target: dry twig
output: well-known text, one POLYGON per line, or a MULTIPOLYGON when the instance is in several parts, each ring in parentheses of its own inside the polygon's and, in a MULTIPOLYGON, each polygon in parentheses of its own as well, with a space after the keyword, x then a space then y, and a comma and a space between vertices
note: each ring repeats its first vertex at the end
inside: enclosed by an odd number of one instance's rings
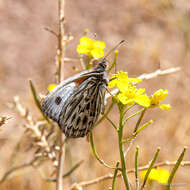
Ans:
MULTIPOLYGON (((111 173, 109 173, 105 175, 94 179, 93 180, 85 181, 78 183, 73 184, 70 189, 70 190, 74 190, 80 187, 85 187, 96 184, 102 181, 110 179, 114 179, 113 178, 114 175, 111 173)), ((176 161, 164 161, 162 162, 158 162, 160 163, 155 164, 153 168, 164 166, 174 166, 176 163, 176 161)), ((181 166, 190 166, 190 161, 182 161, 180 165, 181 166)), ((150 164, 143 166, 142 166, 138 168, 139 170, 140 171, 148 169, 149 165, 150 164)), ((134 168, 127 170, 128 175, 129 173, 133 173, 135 172, 135 168, 134 168)), ((117 177, 121 177, 121 173, 118 173, 117 177)))

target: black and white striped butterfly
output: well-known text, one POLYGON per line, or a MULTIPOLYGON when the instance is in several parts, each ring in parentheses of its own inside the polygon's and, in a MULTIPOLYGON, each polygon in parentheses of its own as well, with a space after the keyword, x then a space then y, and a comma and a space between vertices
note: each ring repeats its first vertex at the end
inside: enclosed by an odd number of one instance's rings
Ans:
POLYGON ((116 45, 113 49, 109 51, 105 57, 100 59, 96 61, 97 67, 84 71, 73 76, 63 81, 54 89, 50 92, 44 100, 42 104, 42 109, 45 115, 50 118, 57 122, 59 126, 66 136, 67 137, 75 138, 82 137, 86 136, 98 120, 99 115, 104 113, 105 103, 105 94, 108 84, 109 80, 106 73, 106 69, 108 65, 108 61, 106 59, 107 56, 120 45, 125 41, 123 40, 116 45))
POLYGON ((42 109, 45 115, 57 122, 62 131, 65 133, 66 137, 76 138, 78 137, 85 137, 95 124, 97 120, 99 115, 104 113, 105 101, 105 94, 109 80, 106 74, 106 68, 109 62, 104 58, 100 58, 97 62, 97 67, 84 71, 73 76, 63 81, 54 89, 50 92, 44 100, 42 104, 42 109))

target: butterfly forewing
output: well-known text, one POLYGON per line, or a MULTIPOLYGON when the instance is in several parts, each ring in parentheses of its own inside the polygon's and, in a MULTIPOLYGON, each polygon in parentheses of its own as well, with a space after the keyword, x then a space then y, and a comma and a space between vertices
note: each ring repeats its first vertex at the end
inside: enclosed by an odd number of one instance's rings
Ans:
POLYGON ((60 117, 61 117, 62 111, 63 108, 65 104, 73 93, 75 88, 75 82, 72 82, 66 85, 61 88, 58 88, 55 92, 48 94, 48 95, 43 102, 42 107, 42 109, 45 115, 57 122, 58 122, 60 117))
POLYGON ((73 76, 62 82, 47 96, 42 104, 42 109, 45 115, 49 117, 58 123, 60 127, 67 137, 71 137, 74 138, 78 137, 82 137, 88 134, 88 133, 92 128, 95 124, 97 120, 99 115, 104 109, 104 102, 105 92, 107 87, 108 79, 105 73, 106 64, 105 60, 100 62, 96 68, 85 71, 73 76))

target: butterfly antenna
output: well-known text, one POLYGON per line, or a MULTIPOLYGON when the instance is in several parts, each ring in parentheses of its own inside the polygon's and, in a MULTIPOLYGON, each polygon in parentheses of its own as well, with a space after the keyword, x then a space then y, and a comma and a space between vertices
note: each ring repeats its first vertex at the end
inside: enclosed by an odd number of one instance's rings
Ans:
POLYGON ((108 57, 111 53, 112 51, 116 50, 119 46, 125 42, 125 40, 120 41, 114 48, 113 48, 105 55, 104 59, 108 57))

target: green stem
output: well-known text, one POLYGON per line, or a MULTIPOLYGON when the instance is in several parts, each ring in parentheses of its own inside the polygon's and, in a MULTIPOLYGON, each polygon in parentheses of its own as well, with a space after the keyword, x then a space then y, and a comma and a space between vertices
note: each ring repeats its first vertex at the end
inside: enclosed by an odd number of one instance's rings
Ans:
POLYGON ((94 144, 92 131, 90 131, 90 142, 93 153, 96 159, 102 164, 106 167, 112 169, 116 169, 116 167, 110 166, 107 164, 101 159, 99 157, 95 148, 95 145, 94 144))
POLYGON ((151 120, 150 121, 146 123, 139 128, 138 129, 137 131, 132 134, 132 136, 126 139, 123 139, 122 143, 123 141, 123 143, 130 142, 135 138, 136 138, 139 133, 148 126, 154 122, 151 120))
POLYGON ((136 190, 139 190, 139 182, 138 169, 138 158, 139 150, 139 146, 136 146, 135 160, 135 171, 136 185, 136 190))
POLYGON ((158 155, 160 151, 160 148, 158 148, 151 162, 150 163, 149 167, 145 175, 145 177, 142 185, 140 189, 141 190, 144 188, 149 175, 157 159, 158 155))
POLYGON ((132 108, 137 105, 135 102, 134 104, 130 106, 124 111, 124 115, 132 108))
POLYGON ((126 167, 124 153, 124 148, 122 140, 123 138, 123 129, 124 125, 123 123, 124 111, 121 107, 120 112, 120 120, 118 134, 119 148, 121 163, 121 169, 122 174, 126 189, 129 190, 131 189, 130 186, 126 170, 126 167))
POLYGON ((118 170, 119 162, 117 162, 116 167, 113 178, 112 186, 112 190, 116 190, 116 186, 115 188, 116 185, 116 182, 118 170))
POLYGON ((185 152, 187 148, 188 147, 184 147, 184 149, 180 156, 179 157, 174 167, 173 168, 173 169, 169 177, 167 185, 166 190, 170 190, 171 183, 175 174, 183 159, 185 152))
POLYGON ((124 122, 124 126, 125 125, 127 121, 131 118, 132 118, 142 112, 143 112, 144 108, 140 110, 133 114, 128 117, 127 118, 124 122))
POLYGON ((146 110, 147 110, 147 108, 143 108, 143 111, 142 111, 140 116, 137 122, 135 127, 134 132, 136 132, 141 122, 146 110))
POLYGON ((106 115, 106 118, 114 128, 116 131, 118 130, 116 126, 111 120, 112 119, 109 119, 106 115))

